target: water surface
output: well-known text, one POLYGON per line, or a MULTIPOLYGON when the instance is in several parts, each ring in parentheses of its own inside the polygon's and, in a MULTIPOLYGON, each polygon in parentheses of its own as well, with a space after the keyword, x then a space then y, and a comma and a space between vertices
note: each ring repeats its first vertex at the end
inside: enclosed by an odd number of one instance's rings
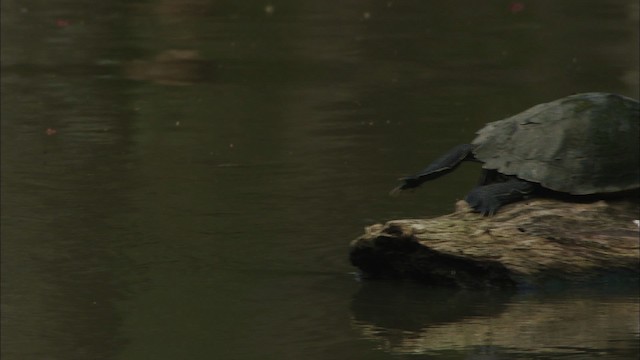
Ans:
POLYGON ((396 178, 419 169, 448 148, 471 139, 481 125, 513 114, 535 104, 582 91, 608 91, 638 98, 638 5, 635 1, 437 2, 409 1, 242 2, 193 0, 117 1, 96 4, 71 0, 43 2, 2 1, 1 157, 2 191, 2 358, 7 359, 381 359, 411 358, 466 359, 626 359, 638 357, 638 292, 625 286, 472 293, 422 287, 411 283, 362 282, 347 261, 348 243, 368 225, 392 219, 445 214, 476 182, 478 165, 466 164, 450 176, 408 196, 388 198, 396 178))

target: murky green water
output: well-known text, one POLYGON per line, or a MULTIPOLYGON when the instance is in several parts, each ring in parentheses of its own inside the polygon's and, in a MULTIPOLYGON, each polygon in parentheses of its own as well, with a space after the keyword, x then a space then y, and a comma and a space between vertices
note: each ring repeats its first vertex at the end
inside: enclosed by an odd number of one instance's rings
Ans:
POLYGON ((467 293, 386 282, 360 282, 347 260, 347 245, 367 225, 396 218, 439 215, 448 212, 476 181, 477 167, 471 164, 409 197, 388 198, 397 177, 419 169, 440 152, 469 139, 481 124, 516 113, 532 105, 581 91, 610 91, 638 98, 638 5, 636 1, 442 1, 233 1, 175 0, 88 2, 69 0, 41 2, 2 1, 1 103, 2 145, 2 359, 518 359, 630 359, 639 356, 638 289, 614 288, 529 290, 512 293, 467 293))

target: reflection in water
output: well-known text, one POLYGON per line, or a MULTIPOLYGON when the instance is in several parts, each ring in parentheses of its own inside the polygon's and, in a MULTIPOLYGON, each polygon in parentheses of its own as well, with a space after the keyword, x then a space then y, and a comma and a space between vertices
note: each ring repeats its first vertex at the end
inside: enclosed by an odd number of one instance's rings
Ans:
POLYGON ((468 317, 483 316, 496 316, 504 311, 507 303, 514 294, 509 292, 488 291, 484 292, 462 291, 454 289, 424 288, 418 284, 406 283, 394 284, 383 282, 364 282, 352 300, 352 310, 355 322, 368 323, 377 328, 405 332, 419 332, 425 328, 443 324, 459 322, 468 317))
POLYGON ((126 73, 130 79, 153 81, 159 84, 170 85, 187 85, 203 81, 211 81, 214 76, 215 64, 211 64, 203 60, 196 50, 183 50, 171 49, 159 54, 152 60, 136 60, 132 61, 125 66, 126 73))
POLYGON ((460 293, 401 284, 359 284, 348 275, 347 244, 367 225, 385 220, 445 213, 476 179, 477 169, 460 169, 461 174, 399 201, 385 196, 397 177, 465 139, 485 122, 498 119, 536 103, 583 91, 611 91, 637 97, 638 36, 637 2, 629 0, 597 1, 582 0, 522 2, 523 6, 497 2, 356 1, 346 2, 161 0, 92 2, 70 0, 62 2, 2 2, 1 152, 2 244, 2 359, 163 359, 167 358, 278 359, 394 359, 405 353, 435 353, 451 358, 512 358, 512 353, 582 354, 598 350, 597 356, 637 354, 637 295, 585 293, 554 297, 533 293, 460 293))
POLYGON ((451 349, 465 349, 471 353, 487 351, 497 358, 508 358, 550 355, 580 358, 584 356, 603 356, 607 358, 632 358, 639 352, 640 329, 638 307, 637 288, 627 288, 613 294, 610 288, 583 290, 525 293, 508 293, 495 291, 477 292, 453 290, 416 288, 416 284, 391 284, 383 283, 366 283, 354 297, 352 304, 353 325, 363 336, 379 344, 380 348, 395 354, 434 354, 451 349))

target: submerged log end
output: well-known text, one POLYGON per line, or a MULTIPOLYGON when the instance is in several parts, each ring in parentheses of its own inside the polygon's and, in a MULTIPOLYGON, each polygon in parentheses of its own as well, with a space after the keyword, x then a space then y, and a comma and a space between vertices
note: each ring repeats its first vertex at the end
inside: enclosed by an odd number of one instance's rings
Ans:
POLYGON ((540 199, 506 206, 494 217, 484 217, 471 211, 464 201, 458 202, 454 213, 436 218, 395 220, 367 227, 364 234, 350 244, 350 261, 368 277, 384 277, 412 279, 432 285, 462 287, 507 287, 552 278, 571 279, 588 278, 600 273, 622 273, 636 277, 640 274, 639 264, 638 227, 635 223, 639 210, 637 203, 626 201, 610 202, 572 203, 549 199, 540 199))

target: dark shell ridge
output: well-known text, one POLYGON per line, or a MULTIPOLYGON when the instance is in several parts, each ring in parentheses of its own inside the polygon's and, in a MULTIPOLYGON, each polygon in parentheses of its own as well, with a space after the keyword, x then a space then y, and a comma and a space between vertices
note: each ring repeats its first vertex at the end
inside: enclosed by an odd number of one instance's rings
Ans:
POLYGON ((638 101, 620 95, 603 93, 584 93, 537 105, 515 116, 487 124, 473 141, 475 157, 484 162, 483 168, 496 170, 503 174, 514 175, 522 179, 539 183, 548 189, 575 194, 607 193, 640 188, 640 109, 638 101))

